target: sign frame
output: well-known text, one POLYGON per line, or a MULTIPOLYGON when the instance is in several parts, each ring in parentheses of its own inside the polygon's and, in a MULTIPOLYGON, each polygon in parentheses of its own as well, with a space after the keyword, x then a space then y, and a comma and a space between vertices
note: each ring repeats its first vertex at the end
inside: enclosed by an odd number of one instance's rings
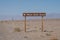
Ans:
POLYGON ((44 26, 43 28, 44 24, 44 20, 43 17, 46 16, 46 13, 23 13, 23 15, 25 18, 24 24, 25 26, 25 33, 26 31, 26 17, 29 16, 41 16, 42 18, 41 23, 42 21, 41 29, 42 27, 41 31, 43 32, 44 30, 44 26))

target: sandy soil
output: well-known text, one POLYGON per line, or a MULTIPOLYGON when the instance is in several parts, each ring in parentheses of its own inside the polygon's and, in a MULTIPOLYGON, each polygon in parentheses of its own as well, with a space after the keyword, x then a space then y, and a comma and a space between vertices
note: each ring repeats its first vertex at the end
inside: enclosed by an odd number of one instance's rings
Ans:
POLYGON ((44 22, 44 32, 41 32, 41 27, 42 23, 41 25, 41 20, 28 20, 27 23, 27 29, 26 27, 27 31, 28 32, 24 32, 24 21, 22 20, 8 21, 10 20, 6 21, 0 21, 0 40, 54 40, 52 39, 60 40, 60 19, 45 19, 44 22), (20 30, 20 32, 16 32, 14 29, 18 27, 20 30))

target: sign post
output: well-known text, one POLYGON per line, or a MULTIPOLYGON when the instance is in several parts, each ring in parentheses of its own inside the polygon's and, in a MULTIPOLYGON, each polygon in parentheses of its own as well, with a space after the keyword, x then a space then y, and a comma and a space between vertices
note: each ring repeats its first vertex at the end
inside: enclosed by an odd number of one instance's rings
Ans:
POLYGON ((25 33, 26 31, 26 15, 25 17, 25 33))
POLYGON ((41 27, 42 30, 41 31, 43 32, 43 28, 44 30, 43 25, 43 15, 42 17, 42 29, 41 27))
POLYGON ((43 28, 44 30, 43 25, 43 17, 46 16, 46 13, 23 13, 23 15, 25 18, 25 24, 24 22, 25 26, 25 33, 26 31, 26 16, 41 16, 42 18, 42 26, 40 27, 42 27, 41 31, 43 32, 44 31, 43 28))

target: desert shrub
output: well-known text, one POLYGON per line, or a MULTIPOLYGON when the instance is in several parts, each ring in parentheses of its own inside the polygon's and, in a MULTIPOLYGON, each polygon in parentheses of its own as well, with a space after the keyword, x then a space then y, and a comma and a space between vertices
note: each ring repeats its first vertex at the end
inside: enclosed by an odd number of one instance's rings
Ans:
POLYGON ((44 30, 44 32, 49 32, 46 30, 44 30))
POLYGON ((53 39, 49 39, 52 40, 59 40, 56 38, 51 38, 53 39))
POLYGON ((20 28, 14 28, 15 33, 16 32, 20 32, 21 31, 20 28))
POLYGON ((46 33, 46 36, 51 36, 51 34, 50 33, 46 33))
POLYGON ((52 32, 54 31, 50 31, 44 30, 44 32, 52 32))
POLYGON ((24 38, 28 38, 28 36, 24 36, 24 38))

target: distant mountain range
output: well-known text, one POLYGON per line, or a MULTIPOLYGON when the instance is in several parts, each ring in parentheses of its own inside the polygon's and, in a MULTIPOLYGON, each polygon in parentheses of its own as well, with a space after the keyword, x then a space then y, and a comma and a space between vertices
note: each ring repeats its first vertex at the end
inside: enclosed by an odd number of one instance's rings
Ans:
MULTIPOLYGON (((21 15, 15 15, 11 16, 7 15, 3 15, 3 17, 1 14, 0 19, 1 20, 24 20, 24 17, 21 15)), ((60 13, 46 13, 46 17, 44 18, 59 18, 60 20, 60 13)), ((30 19, 36 19, 37 18, 37 19, 41 17, 28 17, 26 18, 28 19, 32 18, 30 19)))
POLYGON ((60 13, 47 13, 46 18, 60 18, 60 13))

